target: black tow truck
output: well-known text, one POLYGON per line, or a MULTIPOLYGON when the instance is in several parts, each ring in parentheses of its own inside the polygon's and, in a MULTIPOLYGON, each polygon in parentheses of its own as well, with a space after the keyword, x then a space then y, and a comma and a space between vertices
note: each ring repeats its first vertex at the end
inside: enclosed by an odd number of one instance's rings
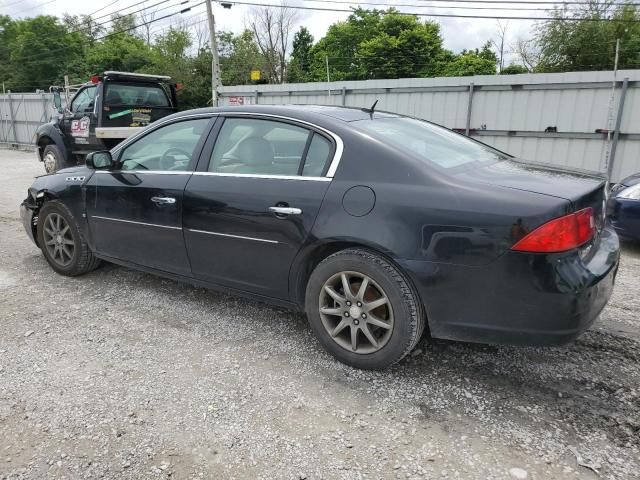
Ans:
POLYGON ((177 92, 179 85, 172 83, 170 77, 164 76, 112 71, 105 71, 103 75, 91 77, 90 82, 70 87, 51 87, 56 113, 49 123, 40 126, 35 133, 35 141, 38 159, 43 162, 45 169, 48 173, 84 162, 86 155, 94 151, 111 149, 120 142, 155 121, 177 111, 177 92), (63 107, 63 94, 66 101, 63 107))

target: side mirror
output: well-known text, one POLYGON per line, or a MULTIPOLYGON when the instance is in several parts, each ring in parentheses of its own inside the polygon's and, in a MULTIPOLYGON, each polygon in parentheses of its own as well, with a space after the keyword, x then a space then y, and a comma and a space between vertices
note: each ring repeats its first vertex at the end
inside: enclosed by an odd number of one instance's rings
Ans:
POLYGON ((100 170, 112 168, 114 166, 114 162, 111 155, 110 151, 96 151, 88 154, 85 162, 87 167, 93 169, 100 170))
POLYGON ((53 93, 53 97, 54 105, 56 109, 59 113, 63 113, 62 103, 61 96, 59 90, 54 90, 53 93))

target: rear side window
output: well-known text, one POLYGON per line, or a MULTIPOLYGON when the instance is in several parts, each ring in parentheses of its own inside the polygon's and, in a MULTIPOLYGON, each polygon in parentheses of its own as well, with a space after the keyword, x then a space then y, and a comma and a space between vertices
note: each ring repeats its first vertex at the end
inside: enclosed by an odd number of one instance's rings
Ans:
POLYGON ((330 142, 322 136, 308 129, 282 122, 269 120, 242 118, 230 118, 225 120, 217 139, 209 166, 209 171, 218 173, 287 176, 321 176, 325 168, 332 147, 330 142))
POLYGON ((392 118, 377 118, 353 122, 353 124, 378 139, 427 163, 433 164, 441 168, 453 168, 477 162, 493 162, 506 159, 507 156, 487 146, 446 129, 420 120, 404 117, 394 117, 392 118))
POLYGON ((119 105, 129 105, 153 107, 170 107, 170 102, 165 90, 160 85, 154 84, 129 84, 107 83, 106 86, 105 103, 110 106, 119 105))

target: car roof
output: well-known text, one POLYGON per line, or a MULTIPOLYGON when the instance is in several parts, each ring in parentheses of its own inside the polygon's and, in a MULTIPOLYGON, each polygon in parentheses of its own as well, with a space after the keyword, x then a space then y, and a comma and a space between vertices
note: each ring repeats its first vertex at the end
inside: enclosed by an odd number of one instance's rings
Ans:
MULTIPOLYGON (((317 121, 338 120, 345 122, 370 119, 372 117, 370 113, 360 108, 352 107, 331 106, 321 105, 254 105, 234 106, 212 107, 180 112, 177 116, 195 113, 233 113, 235 112, 244 113, 268 114, 285 116, 308 121, 317 121)), ((398 115, 386 112, 375 112, 373 118, 394 117, 398 115)))

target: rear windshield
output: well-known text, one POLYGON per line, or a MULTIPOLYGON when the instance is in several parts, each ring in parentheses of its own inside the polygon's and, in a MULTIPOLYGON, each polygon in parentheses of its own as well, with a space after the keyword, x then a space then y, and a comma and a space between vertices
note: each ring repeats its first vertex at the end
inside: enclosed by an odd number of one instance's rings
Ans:
POLYGON ((129 84, 107 83, 106 86, 105 101, 107 105, 117 105, 159 107, 170 107, 169 99, 164 89, 159 84, 129 84))
POLYGON ((446 129, 420 120, 404 117, 393 117, 357 121, 352 123, 371 135, 371 136, 427 162, 442 168, 453 168, 477 162, 493 162, 508 158, 505 154, 446 129))

